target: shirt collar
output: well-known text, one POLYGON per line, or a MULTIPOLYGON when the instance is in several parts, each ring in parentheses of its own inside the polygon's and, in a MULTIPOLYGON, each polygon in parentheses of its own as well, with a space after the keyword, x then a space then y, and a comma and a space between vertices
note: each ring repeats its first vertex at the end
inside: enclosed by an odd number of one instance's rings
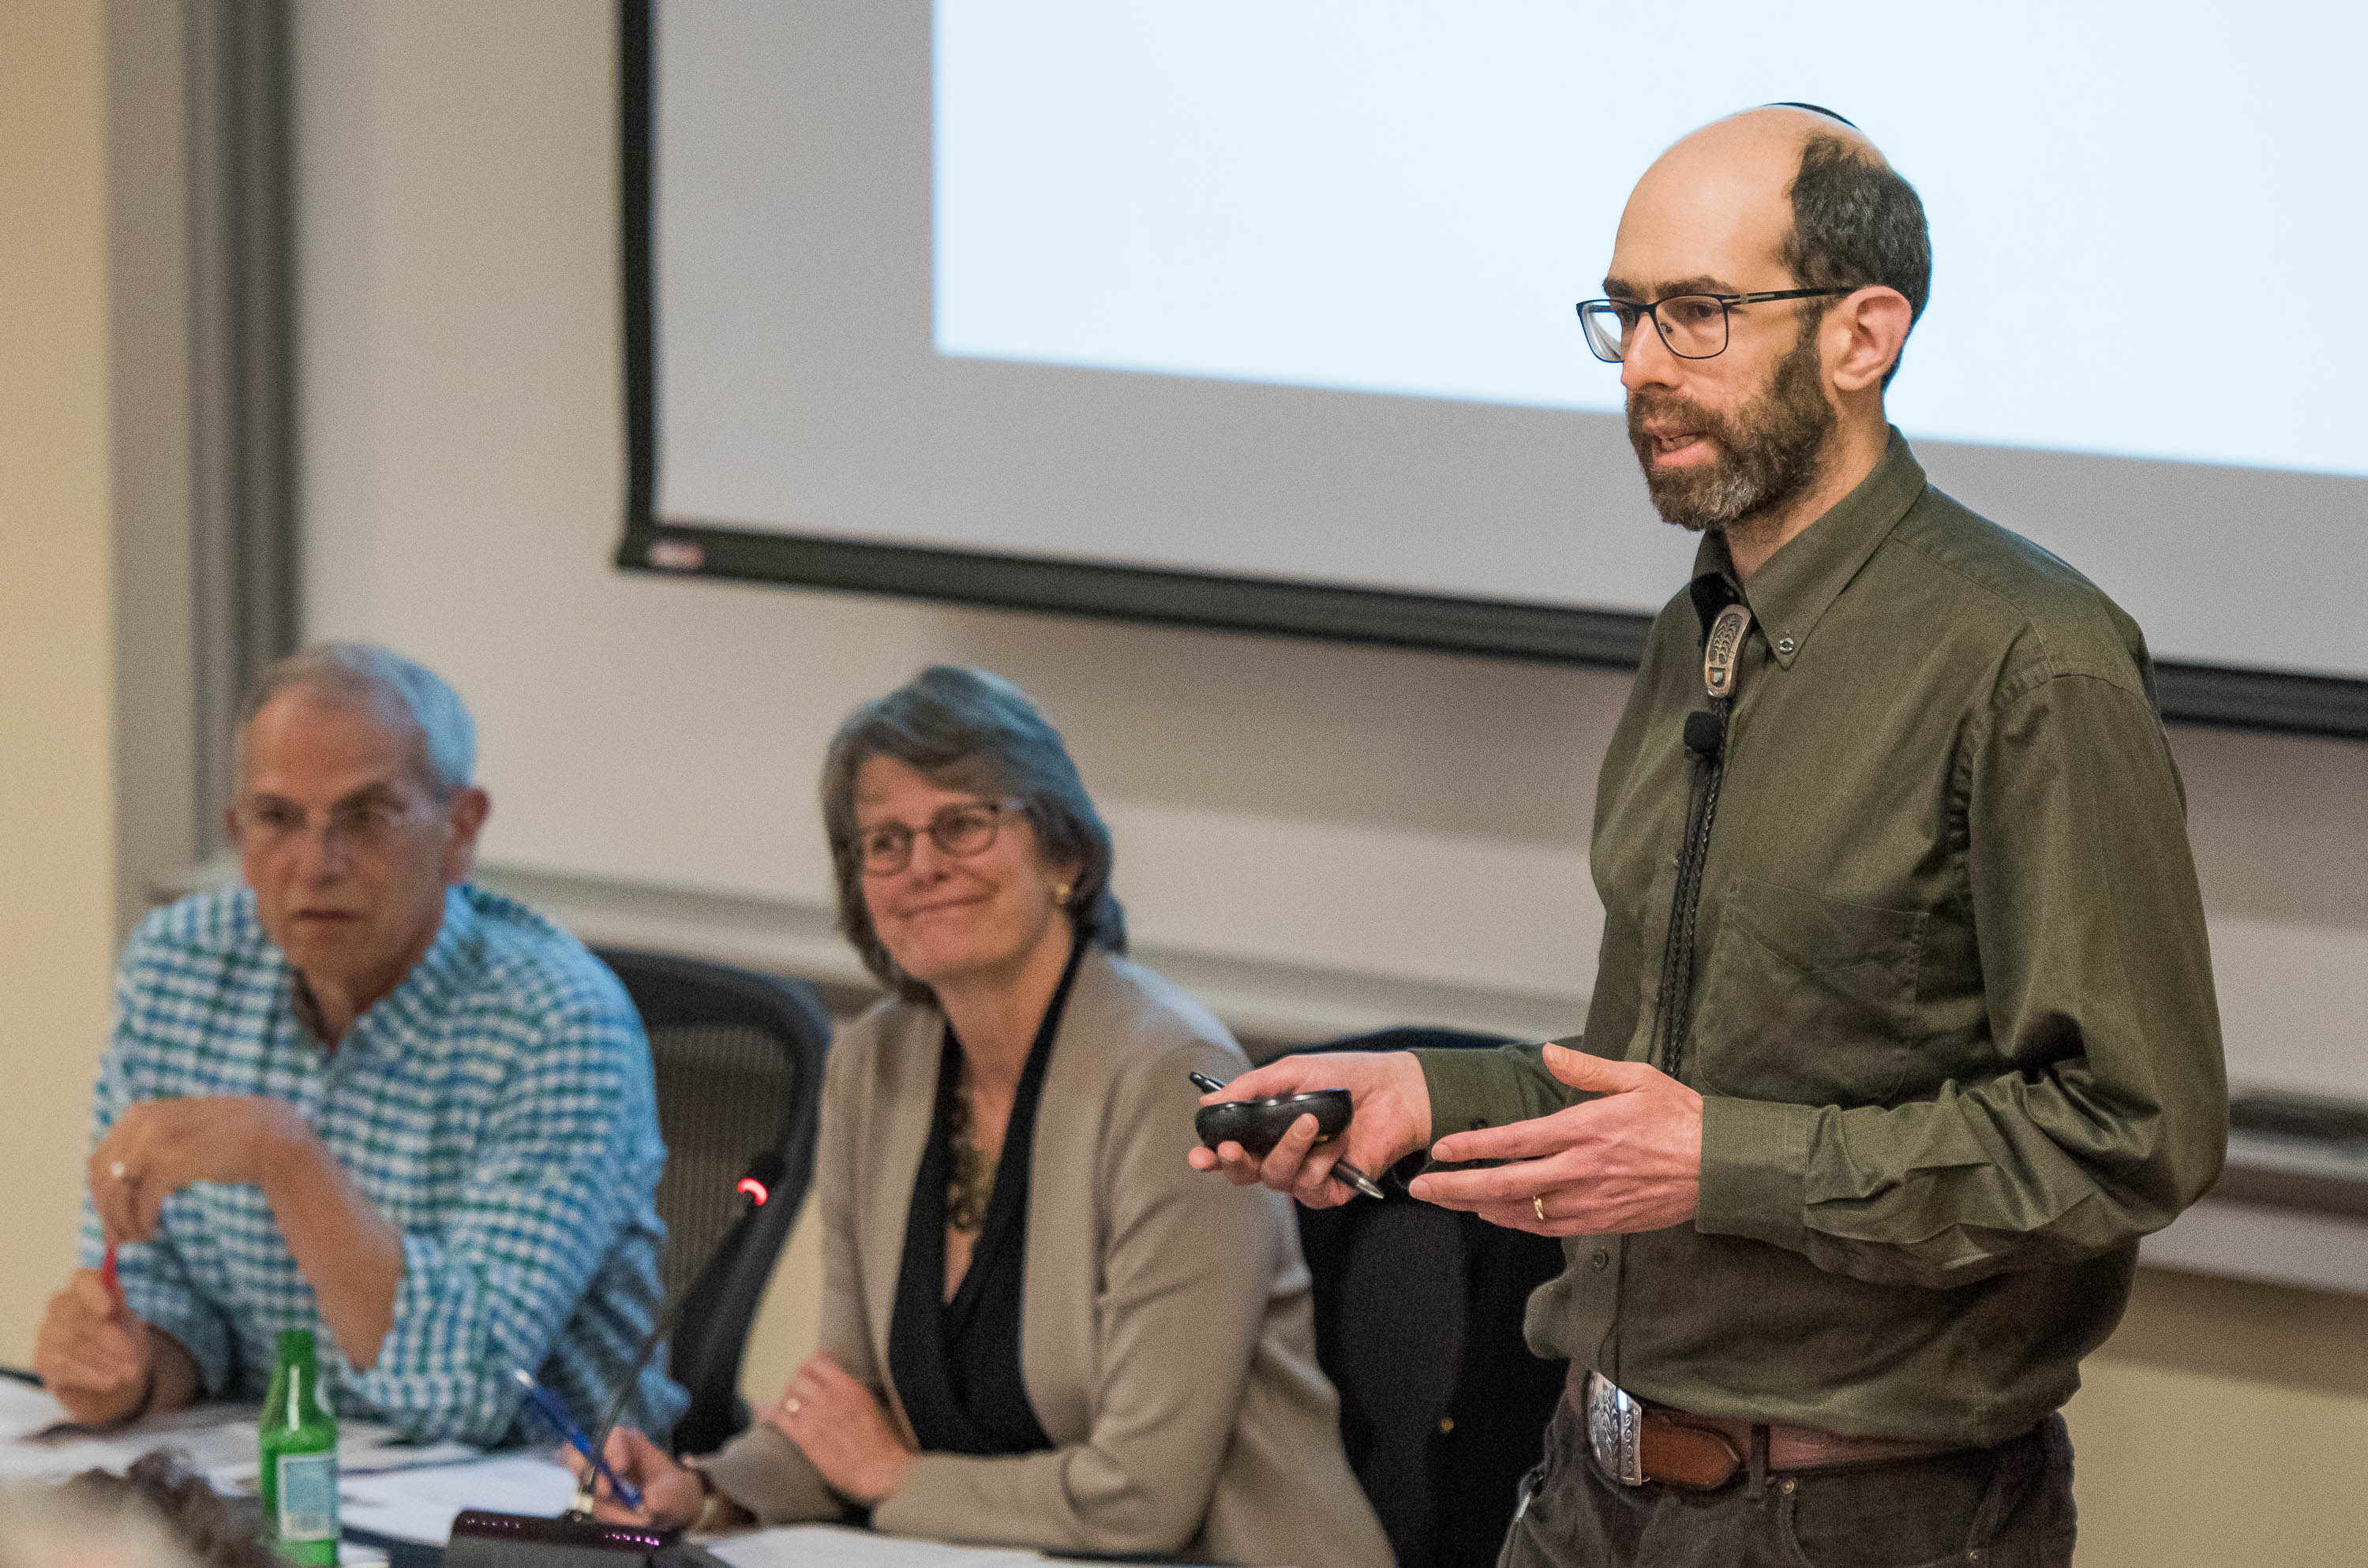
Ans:
POLYGON ((447 888, 443 920, 427 950, 404 978, 366 1017, 373 1015, 414 1030, 430 1029, 443 1002, 460 985, 472 963, 477 946, 477 923, 475 912, 462 887, 447 888))
POLYGON ((1856 487, 1763 563, 1746 590, 1736 576, 1723 532, 1706 532, 1698 549, 1691 594, 1704 633, 1721 608, 1739 598, 1748 603, 1775 660, 1788 669, 1827 609, 1926 489, 1926 476, 1900 433, 1893 426, 1882 459, 1856 487))
MULTIPOLYGON (((441 923, 427 949, 393 991, 356 1018, 337 1050, 341 1053, 368 1048, 391 1028, 404 1033, 433 1032, 443 1003, 461 983, 473 962, 477 940, 477 912, 461 886, 446 889, 441 923)), ((290 965, 290 975, 291 1007, 302 981, 290 965)), ((305 1038, 314 1039, 308 1026, 305 1038)))

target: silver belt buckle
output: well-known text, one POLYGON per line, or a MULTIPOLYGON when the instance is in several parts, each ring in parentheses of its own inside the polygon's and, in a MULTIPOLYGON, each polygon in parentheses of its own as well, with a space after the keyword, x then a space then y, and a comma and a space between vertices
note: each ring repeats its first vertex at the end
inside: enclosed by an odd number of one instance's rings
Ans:
POLYGON ((1606 1472, 1623 1485, 1639 1486, 1645 1481, 1641 1457, 1641 1426, 1645 1406, 1614 1383, 1589 1369, 1584 1380, 1584 1409, 1588 1444, 1594 1458, 1606 1472))

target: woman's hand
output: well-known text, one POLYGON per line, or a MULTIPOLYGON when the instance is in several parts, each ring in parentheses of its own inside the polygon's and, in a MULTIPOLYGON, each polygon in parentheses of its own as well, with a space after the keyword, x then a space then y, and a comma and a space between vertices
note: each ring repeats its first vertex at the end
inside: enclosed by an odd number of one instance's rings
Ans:
POLYGON ((797 1445, 832 1490, 861 1506, 871 1507, 896 1491, 916 1457, 896 1434, 877 1399, 825 1354, 816 1353, 798 1369, 776 1405, 768 1409, 762 1417, 797 1445))
MULTIPOLYGON (((640 1490, 643 1505, 639 1510, 628 1508, 611 1494, 605 1480, 595 1480, 596 1517, 605 1522, 644 1526, 665 1531, 690 1524, 701 1511, 706 1495, 697 1474, 674 1461, 643 1434, 633 1428, 621 1426, 612 1429, 603 1453, 610 1471, 640 1490)), ((583 1457, 571 1447, 562 1456, 580 1480, 588 1467, 583 1457)))

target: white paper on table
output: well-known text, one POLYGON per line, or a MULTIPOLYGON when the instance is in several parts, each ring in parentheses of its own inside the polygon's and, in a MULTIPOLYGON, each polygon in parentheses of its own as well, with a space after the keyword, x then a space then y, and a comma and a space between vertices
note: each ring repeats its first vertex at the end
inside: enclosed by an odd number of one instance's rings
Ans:
MULTIPOLYGON (((257 1429, 259 1412, 248 1407, 239 1410, 236 1422, 225 1424, 225 1432, 234 1430, 242 1444, 235 1456, 201 1466, 211 1484, 218 1490, 253 1492, 257 1487, 260 1467, 257 1429)), ((378 1423, 357 1420, 340 1420, 338 1449, 340 1471, 361 1465, 374 1456, 385 1450, 395 1436, 393 1428, 378 1423)))
POLYGON ((449 1540, 452 1521, 461 1510, 474 1508, 553 1518, 567 1507, 575 1493, 573 1472, 543 1452, 501 1454, 472 1462, 353 1476, 340 1481, 341 1524, 394 1539, 440 1546, 449 1540))
POLYGON ((340 1475, 363 1475, 472 1462, 484 1457, 483 1450, 457 1442, 446 1441, 416 1445, 391 1444, 364 1450, 348 1457, 341 1441, 340 1449, 340 1475))
POLYGON ((71 1417, 45 1390, 10 1377, 0 1379, 0 1440, 12 1439, 71 1417))
POLYGON ((256 1420, 254 1407, 208 1405, 149 1418, 122 1430, 50 1442, 35 1442, 21 1435, 0 1442, 0 1479, 42 1482, 58 1482, 94 1468, 120 1471, 156 1449, 174 1449, 185 1453, 191 1468, 213 1480, 216 1471, 234 1471, 243 1464, 251 1476, 256 1466, 256 1420))
MULTIPOLYGON (((481 1457, 482 1450, 456 1442, 443 1441, 415 1445, 397 1442, 393 1429, 381 1424, 359 1421, 341 1421, 338 1448, 340 1475, 366 1475, 406 1469, 469 1462, 481 1457)), ((218 1490, 255 1490, 261 1470, 256 1442, 249 1441, 244 1460, 208 1470, 208 1479, 218 1490)))
MULTIPOLYGON (((149 1418, 123 1430, 47 1442, 32 1442, 25 1435, 69 1418, 49 1393, 0 1380, 0 1480, 58 1482, 95 1468, 120 1471, 157 1449, 175 1449, 218 1490, 254 1490, 259 1471, 256 1406, 212 1403, 149 1418)), ((398 1445, 393 1428, 378 1422, 347 1419, 339 1424, 340 1471, 359 1474, 393 1468, 447 1463, 476 1457, 476 1451, 459 1444, 398 1445)))
POLYGON ((709 1552, 736 1568, 1046 1568, 1048 1559, 1028 1549, 967 1545, 887 1535, 836 1525, 800 1525, 720 1538, 703 1543, 709 1552))

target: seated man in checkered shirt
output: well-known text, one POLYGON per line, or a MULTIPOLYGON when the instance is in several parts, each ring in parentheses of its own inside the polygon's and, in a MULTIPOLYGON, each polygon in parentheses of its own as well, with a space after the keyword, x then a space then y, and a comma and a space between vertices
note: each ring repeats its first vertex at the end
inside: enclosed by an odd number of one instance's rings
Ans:
MULTIPOLYGON (((526 908, 466 884, 489 797, 472 783, 475 729, 457 694, 432 672, 375 646, 328 643, 273 665, 247 703, 239 732, 239 795, 229 817, 246 886, 189 897, 149 917, 130 942, 117 976, 117 1023, 99 1071, 80 1269, 51 1302, 38 1336, 36 1369, 75 1418, 106 1424, 210 1398, 260 1399, 280 1329, 312 1329, 336 1409, 429 1437, 491 1445, 524 1436, 513 1369, 529 1369, 586 1420, 610 1399, 660 1305, 655 1189, 663 1161, 647 1045, 637 1015, 613 977, 570 936, 526 908), (120 1244, 114 1289, 98 1266, 106 1244, 120 1244)), ((669 1427, 686 1399, 654 1368, 626 1403, 627 1420, 669 1427)))

